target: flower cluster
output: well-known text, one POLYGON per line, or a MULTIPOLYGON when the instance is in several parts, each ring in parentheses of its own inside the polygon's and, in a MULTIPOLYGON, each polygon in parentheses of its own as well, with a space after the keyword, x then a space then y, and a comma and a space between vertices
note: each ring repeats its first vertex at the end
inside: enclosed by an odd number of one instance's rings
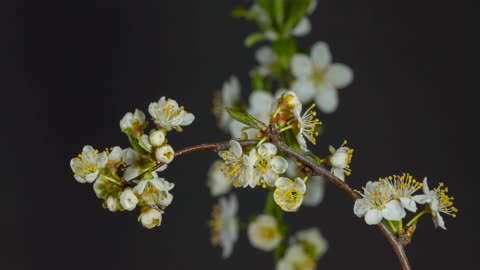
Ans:
POLYGON ((406 210, 415 213, 417 212, 417 204, 427 204, 426 208, 415 215, 410 222, 407 223, 407 227, 415 226, 419 217, 427 213, 431 213, 435 227, 446 229, 441 213, 456 217, 457 208, 453 207, 453 197, 447 196, 448 188, 444 187, 444 183, 440 183, 438 187, 432 190, 428 188, 426 176, 422 183, 415 180, 410 174, 405 173, 401 175, 395 175, 384 178, 380 178, 378 181, 368 181, 363 191, 361 199, 356 200, 354 207, 354 213, 359 217, 364 217, 367 224, 373 225, 385 220, 389 223, 393 232, 403 233, 403 220, 406 215, 406 210), (423 189, 424 195, 413 195, 418 189, 423 189), (398 226, 391 221, 399 223, 398 226))
POLYGON ((173 195, 169 192, 174 188, 174 184, 158 176, 158 172, 165 170, 176 154, 173 149, 167 142, 167 132, 173 130, 181 131, 183 126, 191 124, 194 118, 192 114, 185 111, 183 107, 178 106, 176 101, 162 97, 158 102, 150 103, 149 112, 157 126, 146 135, 145 129, 148 125, 145 114, 137 109, 134 113, 128 112, 120 121, 120 130, 128 136, 131 147, 124 149, 118 146, 113 147, 101 152, 88 145, 84 147, 82 153, 71 160, 70 165, 76 180, 81 183, 93 183, 94 190, 98 198, 103 199, 103 207, 113 212, 118 211, 133 211, 137 206, 141 209, 138 219, 143 226, 150 229, 161 225, 163 211, 172 203, 173 195))

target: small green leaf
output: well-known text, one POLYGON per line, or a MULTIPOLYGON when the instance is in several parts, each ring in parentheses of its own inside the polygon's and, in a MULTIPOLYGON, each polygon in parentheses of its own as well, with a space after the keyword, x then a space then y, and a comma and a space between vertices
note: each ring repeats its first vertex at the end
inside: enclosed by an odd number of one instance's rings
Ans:
POLYGON ((283 22, 284 18, 284 0, 273 0, 273 8, 275 21, 278 26, 281 26, 283 22))
POLYGON ((275 250, 275 261, 277 262, 283 257, 287 247, 286 246, 285 244, 280 244, 275 250))
POLYGON ((284 68, 288 68, 290 66, 290 62, 292 58, 296 52, 297 47, 296 42, 294 39, 288 38, 290 39, 280 39, 273 42, 272 46, 277 56, 280 63, 284 68))
POLYGON ((253 128, 257 129, 262 130, 265 126, 257 120, 250 114, 237 111, 231 108, 226 108, 226 110, 232 118, 253 128))
POLYGON ((289 0, 286 4, 286 9, 285 7, 286 12, 283 27, 282 26, 283 33, 290 33, 298 23, 306 14, 309 6, 310 6, 311 0, 289 0))
POLYGON ((295 150, 295 151, 300 152, 300 147, 292 129, 284 131, 280 134, 283 142, 295 150))
POLYGON ((252 46, 257 43, 266 39, 266 36, 261 32, 255 32, 257 33, 253 33, 248 36, 247 37, 244 42, 244 46, 247 47, 247 48, 252 46))

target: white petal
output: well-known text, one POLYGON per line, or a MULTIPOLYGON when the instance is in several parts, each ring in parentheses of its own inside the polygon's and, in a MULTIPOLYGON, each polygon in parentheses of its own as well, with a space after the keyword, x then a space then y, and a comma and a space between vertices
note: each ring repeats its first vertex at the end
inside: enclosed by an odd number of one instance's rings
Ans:
POLYGON ((291 68, 293 75, 297 78, 305 78, 311 75, 313 71, 312 61, 311 60, 307 55, 303 54, 295 54, 291 62, 291 68))
POLYGON ((332 113, 337 109, 339 101, 338 96, 338 91, 331 86, 330 84, 326 83, 325 83, 318 86, 317 87, 317 95, 315 98, 315 102, 320 110, 325 113, 332 113))
POLYGON ((402 206, 406 209, 412 212, 416 212, 417 210, 416 204, 414 200, 411 198, 405 198, 401 197, 400 200, 402 206))
POLYGON ((365 218, 364 218, 367 224, 371 225, 375 225, 380 223, 383 217, 380 211, 376 209, 371 209, 366 213, 365 218))
POLYGON ((430 196, 430 192, 427 182, 427 177, 425 177, 423 181, 422 189, 424 193, 426 196, 430 196))
POLYGON ((140 173, 138 169, 132 166, 128 166, 130 167, 127 167, 123 175, 123 177, 126 181, 130 181, 131 180, 139 175, 140 175, 140 173))
POLYGON ((106 153, 104 152, 103 152, 99 154, 97 160, 98 161, 97 165, 97 169, 101 169, 104 168, 108 161, 108 157, 106 153))
POLYGON ((255 57, 258 63, 259 63, 262 65, 268 65, 276 61, 276 56, 272 48, 267 46, 263 46, 256 50, 255 57))
POLYGON ((435 225, 435 227, 439 227, 445 230, 446 230, 445 224, 442 216, 438 213, 436 215, 432 217, 433 219, 433 221, 435 225))
POLYGON ((123 148, 122 150, 119 146, 115 146, 110 153, 108 158, 113 161, 117 163, 120 162, 123 157, 124 153, 123 148))
POLYGON ((230 140, 230 147, 229 151, 231 152, 238 157, 242 156, 242 152, 243 153, 241 145, 236 141, 234 140, 230 140))
POLYGON ((306 190, 306 186, 304 181, 300 178, 299 177, 295 178, 295 186, 300 193, 303 194, 304 194, 306 190))
POLYGON ((191 113, 187 113, 181 120, 181 121, 180 125, 184 126, 189 125, 193 122, 195 118, 193 114, 191 113))
POLYGON ((292 87, 292 91, 294 91, 297 95, 300 101, 300 102, 305 103, 311 101, 315 95, 315 87, 313 81, 305 78, 306 79, 299 79, 293 82, 292 87))
POLYGON ((315 10, 317 6, 318 2, 318 0, 312 0, 310 3, 310 4, 307 10, 307 14, 309 14, 309 15, 313 13, 315 10))
POLYGON ((145 118, 146 118, 144 113, 141 111, 137 109, 136 108, 133 116, 134 119, 137 119, 140 124, 144 123, 145 122, 145 118))
POLYGON ((168 165, 166 164, 164 164, 161 166, 153 172, 152 173, 152 174, 156 172, 161 172, 165 170, 166 168, 167 170, 168 165))
POLYGON ((311 57, 314 65, 320 69, 320 70, 324 70, 330 65, 331 61, 331 55, 330 50, 328 46, 325 42, 320 41, 315 43, 312 47, 311 52, 311 57))
POLYGON ((292 35, 295 36, 299 37, 307 35, 311 30, 311 24, 308 18, 307 17, 303 17, 295 27, 292 32, 292 35))
POLYGON ((421 195, 417 195, 413 196, 413 201, 414 199, 417 203, 422 204, 423 204, 431 202, 431 198, 427 195, 423 194, 421 195))
POLYGON ((287 189, 291 188, 294 184, 295 183, 291 180, 285 177, 279 177, 275 183, 275 186, 280 189, 287 189))
POLYGON ((406 213, 399 201, 395 200, 392 200, 386 204, 384 209, 381 211, 384 218, 388 220, 394 221, 398 221, 405 217, 406 213))
POLYGON ((97 179, 99 172, 98 170, 94 172, 86 175, 85 177, 85 181, 88 183, 92 183, 97 179))
POLYGON ((74 175, 74 178, 80 183, 86 183, 86 180, 83 178, 77 175, 74 175))
POLYGON ((358 216, 356 217, 361 217, 365 215, 371 208, 371 205, 367 200, 363 199, 358 199, 355 201, 354 208, 354 213, 358 216))
POLYGON ((303 203, 305 206, 316 207, 322 202, 325 195, 325 183, 326 183, 323 177, 317 176, 311 176, 307 182, 306 185, 307 189, 306 193, 306 197, 304 199, 303 203))
POLYGON ((277 147, 274 145, 270 143, 263 143, 258 149, 258 153, 263 156, 271 156, 276 154, 277 152, 277 147))
POLYGON ((344 64, 338 63, 333 63, 328 69, 326 73, 326 78, 334 87, 339 88, 343 88, 347 86, 352 82, 353 78, 353 72, 350 67, 344 64))
POLYGON ((127 165, 131 165, 137 161, 138 159, 138 153, 136 151, 131 148, 128 148, 124 150, 124 160, 127 165))
POLYGON ((333 168, 333 174, 340 179, 340 180, 345 181, 345 177, 344 170, 340 168, 333 168))
POLYGON ((302 151, 307 152, 309 152, 305 138, 304 138, 302 133, 300 132, 299 132, 296 137, 298 143, 302 151))
POLYGON ((280 174, 284 173, 287 169, 288 168, 288 164, 287 160, 282 157, 278 156, 275 156, 271 161, 271 167, 273 171, 279 174, 280 174))

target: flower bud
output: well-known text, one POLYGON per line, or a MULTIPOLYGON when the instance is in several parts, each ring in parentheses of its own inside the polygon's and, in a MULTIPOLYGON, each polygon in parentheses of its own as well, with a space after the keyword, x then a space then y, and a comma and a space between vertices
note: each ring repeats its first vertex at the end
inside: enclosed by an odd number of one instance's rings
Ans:
POLYGON ((106 201, 107 208, 112 212, 116 212, 119 208, 119 203, 118 199, 112 196, 109 196, 106 201))
POLYGON ((155 154, 156 160, 165 164, 168 164, 173 160, 175 153, 173 149, 170 145, 166 145, 159 148, 155 151, 155 154))
POLYGON ((135 209, 136 206, 138 202, 138 198, 136 196, 133 192, 131 188, 127 188, 121 193, 120 198, 120 203, 122 207, 126 210, 130 211, 134 209, 135 209))
POLYGON ((163 130, 156 130, 150 134, 149 139, 150 143, 154 146, 161 146, 165 141, 166 136, 166 132, 163 130))
POLYGON ((151 229, 157 226, 161 225, 163 211, 160 211, 156 209, 152 208, 147 208, 149 209, 143 212, 142 212, 140 216, 139 215, 139 220, 145 228, 151 229))

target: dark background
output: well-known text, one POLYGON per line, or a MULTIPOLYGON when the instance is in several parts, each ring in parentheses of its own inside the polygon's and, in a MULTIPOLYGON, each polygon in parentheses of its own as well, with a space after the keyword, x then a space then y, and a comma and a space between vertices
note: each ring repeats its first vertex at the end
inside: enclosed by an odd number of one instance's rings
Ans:
MULTIPOLYGON (((174 201, 165 214, 162 226, 154 230, 144 230, 136 220, 138 213, 110 213, 102 208, 90 185, 77 183, 72 176, 68 162, 87 143, 99 148, 116 145, 127 146, 127 139, 120 133, 118 122, 125 112, 138 108, 147 111, 148 104, 163 95, 174 98, 196 115, 196 121, 181 134, 171 134, 169 138, 175 148, 229 138, 217 129, 210 113, 212 91, 232 74, 239 75, 245 92, 249 88, 248 71, 255 63, 252 50, 242 47, 243 38, 255 29, 253 24, 230 18, 230 10, 245 1, 1 1, 0 6, 0 63, 2 167, 0 195, 2 200, 0 269, 139 269, 143 267, 162 269, 272 269, 272 256, 252 248, 243 232, 231 259, 221 260, 219 249, 210 247, 207 223, 212 203, 205 182, 207 168, 215 157, 215 153, 199 153, 178 158, 164 175, 175 184, 174 201)), ((347 181, 357 189, 368 180, 396 173, 410 172, 418 179, 428 176, 431 184, 446 181, 460 211, 457 219, 445 218, 448 231, 435 230, 429 217, 423 218, 408 252, 414 269, 463 269, 474 263, 477 235, 473 218, 478 212, 474 198, 479 190, 476 137, 476 102, 472 95, 478 92, 476 81, 478 70, 473 39, 478 33, 478 25, 473 19, 473 5, 460 1, 320 0, 318 8, 312 17, 313 33, 300 42, 306 45, 317 40, 326 40, 331 47, 334 61, 343 62, 352 67, 355 73, 353 85, 341 91, 340 109, 333 115, 319 115, 327 128, 318 145, 317 152, 325 155, 328 143, 337 146, 346 138, 354 149, 353 174, 347 181)), ((399 269, 396 257, 375 227, 368 226, 352 213, 353 201, 329 184, 325 201, 317 209, 305 208, 286 217, 295 229, 318 225, 329 240, 330 248, 318 265, 323 269, 399 269)), ((264 193, 257 190, 240 191, 240 215, 245 218, 262 210, 264 193)))

